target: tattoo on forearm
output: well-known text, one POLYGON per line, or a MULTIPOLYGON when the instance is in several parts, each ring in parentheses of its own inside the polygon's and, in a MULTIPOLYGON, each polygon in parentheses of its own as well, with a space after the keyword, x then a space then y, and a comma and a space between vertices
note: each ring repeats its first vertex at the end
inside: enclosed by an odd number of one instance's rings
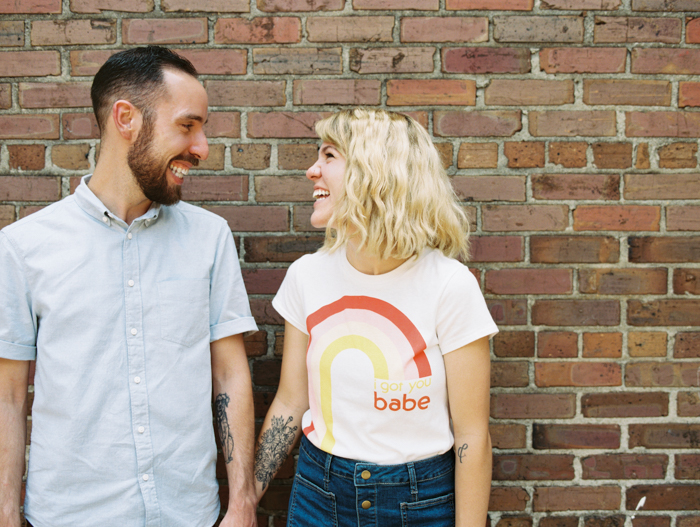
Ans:
POLYGON ((457 452, 460 464, 461 463, 462 463, 463 458, 466 454, 466 450, 468 449, 468 444, 464 443, 462 446, 458 448, 457 452))
POLYGON ((234 441, 231 432, 226 411, 230 400, 229 396, 225 393, 217 395, 215 402, 215 416, 217 425, 217 429, 221 443, 224 457, 226 464, 230 463, 233 459, 234 441))
POLYGON ((292 427, 288 426, 293 420, 293 416, 289 416, 285 422, 283 416, 276 417, 272 416, 270 427, 262 434, 258 442, 255 457, 255 478, 262 483, 263 491, 286 459, 288 452, 294 441, 296 431, 298 426, 292 427))

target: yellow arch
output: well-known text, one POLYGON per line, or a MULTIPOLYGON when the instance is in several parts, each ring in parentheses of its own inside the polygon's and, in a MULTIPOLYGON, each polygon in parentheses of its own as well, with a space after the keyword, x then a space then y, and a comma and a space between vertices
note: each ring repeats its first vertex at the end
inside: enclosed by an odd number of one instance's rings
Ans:
POLYGON ((339 338, 332 342, 322 354, 320 361, 320 392, 322 416, 326 425, 326 432, 321 444, 321 449, 330 453, 335 444, 333 433, 332 398, 331 393, 331 364, 338 354, 347 349, 356 349, 364 353, 370 360, 373 366, 375 378, 388 380, 388 366, 385 358, 379 347, 367 338, 357 335, 348 335, 339 338))

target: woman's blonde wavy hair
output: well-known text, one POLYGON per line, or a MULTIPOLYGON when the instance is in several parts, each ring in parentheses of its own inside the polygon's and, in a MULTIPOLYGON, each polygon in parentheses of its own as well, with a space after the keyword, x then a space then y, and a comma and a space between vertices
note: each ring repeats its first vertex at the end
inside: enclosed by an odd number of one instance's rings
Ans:
POLYGON ((383 259, 406 259, 418 254, 427 247, 439 250, 448 257, 468 258, 468 243, 469 223, 443 167, 440 156, 425 129, 413 119, 403 114, 378 109, 356 108, 341 111, 316 123, 315 129, 322 141, 333 144, 346 160, 344 195, 336 197, 335 207, 327 228, 324 249, 333 251, 346 245, 351 238, 359 243, 358 248, 383 259))

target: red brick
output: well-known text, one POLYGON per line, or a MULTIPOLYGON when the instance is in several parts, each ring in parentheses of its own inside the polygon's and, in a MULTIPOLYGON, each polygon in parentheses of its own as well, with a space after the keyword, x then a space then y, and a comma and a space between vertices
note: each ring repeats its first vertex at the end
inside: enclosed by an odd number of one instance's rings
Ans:
POLYGON ((582 356, 585 358, 618 358, 622 356, 622 333, 615 332, 613 333, 583 333, 583 351, 582 356))
POLYGON ((217 44, 274 44, 299 42, 301 38, 301 22, 299 18, 293 17, 258 17, 253 19, 235 18, 219 18, 214 27, 215 34, 214 39, 217 44))
POLYGON ((633 145, 630 143, 594 143, 592 147, 594 158, 595 167, 606 169, 621 168, 628 168, 632 166, 633 145))
POLYGON ((636 387, 693 387, 700 386, 700 382, 698 378, 700 367, 700 363, 684 362, 635 362, 627 364, 625 374, 625 385, 636 387))
POLYGON ((144 13, 153 11, 154 7, 154 0, 71 0, 70 5, 70 9, 72 13, 83 13, 100 14, 104 11, 131 12, 137 12, 144 13))
POLYGON ((620 306, 618 301, 608 300, 536 300, 532 310, 532 324, 554 326, 614 326, 620 323, 620 306))
POLYGON ((625 199, 632 199, 649 200, 658 199, 700 199, 700 174, 625 174, 625 199))
POLYGON ((668 465, 668 457, 664 455, 611 454, 589 456, 581 460, 584 479, 663 479, 668 465))
MULTIPOLYGON (((698 527, 700 524, 700 516, 679 516, 676 523, 677 527, 698 527)), ((670 519, 669 517, 668 525, 670 525, 670 519)))
POLYGON ((482 230, 487 231, 563 231, 568 225, 568 207, 564 205, 487 205, 482 208, 482 230))
MULTIPOLYGON (((700 425, 688 423, 664 423, 660 424, 630 424, 629 429, 629 448, 642 447, 650 449, 659 448, 666 449, 697 448, 697 436, 700 431, 700 425)), ((667 510, 673 507, 663 507, 667 510)), ((649 509, 654 509, 651 505, 649 509)))
POLYGON ((529 480, 571 480, 575 477, 573 465, 574 455, 553 455, 511 454, 509 455, 495 455, 493 459, 493 474, 492 479, 498 481, 529 480))
POLYGON ((90 168, 90 162, 89 158, 90 144, 58 144, 52 146, 51 155, 51 160, 54 165, 63 168, 71 170, 86 170, 90 168))
POLYGON ((658 417, 668 416, 669 394, 660 392, 654 393, 647 392, 639 393, 587 393, 582 396, 581 403, 581 411, 584 417, 599 418, 658 417))
MULTIPOLYGON (((533 449, 596 449, 600 448, 609 449, 619 449, 621 433, 619 425, 587 425, 565 424, 551 424, 547 425, 535 423, 533 427, 533 449)), ((602 507, 594 507, 597 509, 602 507)))
POLYGON ((237 12, 246 13, 250 11, 250 3, 246 0, 199 0, 196 4, 186 0, 161 0, 161 9, 166 12, 205 12, 224 13, 237 12))
POLYGON ((651 301, 645 302, 637 300, 628 300, 628 323, 637 326, 641 325, 648 326, 669 326, 700 325, 700 300, 690 299, 663 299, 661 300, 651 301))
POLYGON ((286 269, 243 269, 242 274, 248 294, 276 294, 286 273, 286 269))
POLYGON ((556 332, 544 331, 538 333, 537 356, 541 358, 570 358, 577 357, 578 353, 578 335, 573 332, 556 332))
POLYGON ((666 332, 656 332, 652 331, 638 332, 630 331, 628 334, 628 352, 631 357, 648 357, 652 356, 659 357, 665 357, 667 354, 667 336, 666 332))
POLYGON ((629 137, 700 137, 700 115, 695 112, 660 112, 626 112, 626 135, 629 137))
POLYGON ((698 148, 697 141, 693 143, 674 143, 660 147, 657 151, 659 158, 659 168, 695 168, 697 165, 697 154, 698 148))
POLYGON ((671 106, 671 83, 667 81, 643 80, 590 79, 584 79, 583 88, 584 86, 583 100, 585 104, 594 105, 625 105, 648 106, 671 106))
POLYGON ((621 4, 621 0, 543 0, 542 5, 542 9, 574 10, 578 10, 582 9, 587 10, 615 10, 619 8, 621 4))
POLYGON ((310 218, 313 212, 313 205, 303 205, 295 204, 293 207, 293 225, 294 231, 302 233, 307 232, 325 232, 324 228, 319 229, 313 227, 310 223, 310 218))
POLYGON ((95 74, 108 58, 116 52, 115 50, 80 50, 80 51, 70 51, 71 74, 74 76, 90 76, 95 74))
POLYGON ((393 16, 344 16, 342 17, 309 17, 306 22, 306 28, 309 42, 393 42, 392 34, 395 20, 393 16))
POLYGON ((373 10, 371 9, 386 10, 439 10, 439 0, 353 0, 353 7, 355 10, 362 9, 373 10))
POLYGON ((71 82, 67 83, 19 83, 19 98, 20 106, 27 108, 77 107, 92 107, 92 102, 90 96, 90 91, 91 83, 85 82, 71 82))
POLYGON ((483 202, 488 201, 525 201, 526 197, 526 182, 524 176, 454 176, 452 181, 456 193, 462 200, 483 202))
POLYGON ((5 114, 0 116, 0 139, 59 139, 59 123, 57 114, 33 114, 15 115, 5 114))
POLYGON ((20 1, 14 0, 0 0, 0 13, 7 14, 34 14, 57 13, 61 13, 62 8, 62 4, 61 0, 24 0, 20 1))
POLYGON ((459 147, 457 164, 458 168, 497 168, 498 164, 498 144, 493 142, 487 143, 461 143, 459 147))
POLYGON ((494 361, 491 365, 491 387, 527 387, 529 384, 528 363, 523 361, 514 361, 502 362, 494 361))
POLYGON ((0 53, 0 77, 19 77, 40 76, 59 75, 61 71, 60 56, 58 51, 11 51, 0 53))
POLYGON ((0 205, 0 228, 3 228, 8 225, 15 221, 15 205, 0 205))
POLYGON ((696 11, 700 10, 700 0, 632 0, 632 9, 638 11, 657 11, 668 12, 691 11, 696 11))
POLYGON ((492 440, 493 448, 506 449, 524 448, 526 444, 526 428, 524 425, 512 424, 490 424, 489 429, 492 440))
POLYGON ((314 124, 319 120, 325 118, 329 114, 320 112, 272 112, 266 113, 252 112, 248 114, 248 137, 255 138, 277 137, 282 138, 317 138, 314 128, 314 124))
POLYGON ((700 73, 700 49, 660 48, 633 48, 631 55, 631 72, 637 74, 673 74, 680 75, 687 74, 691 75, 700 73))
POLYGON ((475 74, 498 73, 528 73, 531 68, 530 50, 523 48, 461 47, 442 49, 442 57, 443 71, 447 73, 464 73, 475 74))
POLYGON ((652 18, 630 17, 617 17, 595 16, 594 43, 624 43, 657 42, 671 44, 680 43, 682 27, 680 19, 676 18, 652 18))
POLYGON ((540 51, 540 66, 546 73, 624 73, 626 64, 627 52, 626 48, 545 48, 540 51))
POLYGON ((400 38, 401 42, 447 42, 451 43, 468 42, 488 42, 489 26, 488 18, 482 17, 404 17, 401 22, 400 38))
POLYGON ((204 127, 204 131, 209 138, 220 137, 241 138, 241 121, 239 112, 210 112, 208 118, 208 120, 204 127))
POLYGON ((649 143, 641 143, 637 145, 637 156, 635 166, 635 168, 640 169, 650 169, 649 143))
POLYGON ((20 20, 15 21, 0 21, 0 46, 6 47, 14 46, 19 47, 24 45, 24 22, 20 20))
POLYGON ((535 364, 535 384, 540 387, 587 386, 618 386, 622 385, 621 365, 616 363, 594 362, 542 362, 535 364))
POLYGON ((60 181, 58 177, 35 176, 0 176, 0 200, 5 201, 57 201, 61 196, 60 181))
POLYGON ((9 165, 10 169, 30 170, 42 170, 45 166, 45 145, 33 144, 31 145, 7 145, 9 157, 9 165))
POLYGON ((581 293, 611 295, 658 294, 667 294, 667 272, 665 268, 647 269, 632 269, 598 268, 596 269, 581 269, 579 274, 580 289, 581 293))
POLYGON ((530 242, 531 262, 536 263, 614 263, 619 261, 619 241, 613 237, 581 236, 532 236, 530 242))
POLYGON ((289 227, 288 223, 288 209, 284 206, 241 206, 219 205, 205 207, 210 211, 226 219, 232 231, 243 232, 287 231, 289 227))
POLYGON ((64 113, 62 117, 63 139, 82 139, 99 138, 99 130, 96 119, 93 113, 64 113))
POLYGON ((177 44, 206 43, 208 39, 208 22, 206 18, 180 18, 178 19, 134 19, 122 21, 122 32, 124 44, 177 44))
POLYGON ((700 43, 700 19, 696 18, 688 21, 686 25, 686 43, 700 43))
POLYGON ((277 152, 278 168, 285 170, 296 170, 301 169, 306 170, 316 162, 318 155, 318 144, 279 144, 277 148, 277 152))
POLYGON ((501 295, 506 294, 570 294, 572 290, 572 271, 567 269, 500 269, 487 271, 485 278, 485 293, 501 295))
POLYGON ((195 177, 188 178, 182 189, 183 199, 187 201, 246 201, 248 198, 248 180, 247 176, 232 175, 220 176, 211 176, 199 175, 195 177))
POLYGON ((508 168, 529 168, 544 167, 545 163, 545 142, 506 142, 504 145, 504 154, 508 161, 508 168))
POLYGON ((676 479, 700 479, 700 455, 694 454, 675 454, 676 467, 675 474, 676 479))
POLYGON ((267 144, 231 144, 231 162, 233 167, 237 168, 241 168, 249 170, 260 170, 270 167, 271 150, 271 146, 267 144))
POLYGON ((497 324, 502 325, 524 325, 527 321, 527 302, 523 299, 501 299, 495 300, 491 299, 487 301, 487 306, 492 317, 497 324))
POLYGON ((493 79, 485 90, 484 95, 484 101, 486 105, 513 106, 557 105, 570 104, 574 102, 574 84, 572 80, 562 80, 558 81, 546 80, 525 80, 503 79, 493 79))
POLYGON ((305 11, 333 11, 342 10, 346 0, 257 0, 257 6, 259 10, 266 12, 282 12, 305 11))
POLYGON ((349 55, 351 71, 361 74, 384 73, 428 73, 433 72, 434 68, 433 58, 436 48, 432 47, 378 47, 374 48, 351 48, 349 55))
POLYGON ((446 10, 496 10, 503 11, 507 10, 514 11, 532 11, 535 0, 446 0, 446 10))
POLYGON ((642 497, 647 497, 644 507, 645 510, 684 510, 695 511, 700 509, 700 485, 637 485, 627 489, 627 509, 632 510, 642 497))
POLYGON ((549 517, 545 516, 540 519, 537 527, 578 527, 579 521, 579 517, 567 516, 553 516, 549 517))
POLYGON ((205 85, 211 106, 284 106, 286 102, 284 81, 231 81, 207 80, 205 85))
POLYGON ((529 495, 524 489, 517 487, 492 487, 489 504, 489 511, 524 511, 529 500, 529 495))
POLYGON ((587 150, 588 144, 584 142, 549 142, 549 162, 560 165, 566 168, 581 168, 587 166, 587 150))
POLYGON ((565 137, 586 136, 616 136, 616 116, 614 111, 574 111, 532 111, 529 115, 529 131, 534 136, 561 136, 565 137))
POLYGON ((33 46, 52 45, 101 44, 114 44, 116 40, 116 20, 105 20, 77 19, 73 20, 42 20, 32 21, 31 28, 31 42, 33 46))
POLYGON ((619 176, 615 175, 599 174, 539 174, 532 176, 532 183, 533 197, 540 199, 568 200, 572 199, 581 200, 619 200, 619 176))
POLYGON ((539 419, 570 418, 574 416, 576 408, 575 395, 562 393, 553 394, 537 393, 500 393, 491 395, 491 417, 495 419, 539 419))
POLYGON ((307 202, 312 201, 313 184, 304 176, 256 176, 255 180, 256 194, 256 202, 307 202))
POLYGON ((493 347, 495 356, 500 357, 534 357, 534 333, 530 331, 502 331, 493 337, 493 347))
POLYGON ((453 157, 454 149, 452 143, 447 142, 442 143, 433 143, 439 154, 443 164, 443 167, 446 169, 450 168, 453 164, 453 157))
POLYGON ((387 106, 423 105, 447 105, 474 106, 476 98, 476 81, 468 80, 436 79, 398 79, 387 81, 387 106))
POLYGON ((583 18, 574 16, 496 16, 493 18, 494 24, 493 38, 497 42, 510 42, 529 43, 544 42, 583 43, 584 31, 583 18))
POLYGON ((12 104, 12 91, 11 84, 0 84, 0 108, 5 109, 10 108, 12 104))
POLYGON ((247 237, 244 239, 245 257, 245 262, 292 262, 304 255, 316 252, 323 242, 323 238, 316 236, 310 237, 288 236, 275 236, 273 237, 247 237))
POLYGON ((342 57, 340 48, 253 48, 253 70, 256 75, 264 75, 271 74, 276 75, 337 74, 342 72, 342 57))
POLYGON ((695 107, 700 106, 700 82, 679 82, 678 105, 680 107, 695 107))
POLYGON ((239 49, 175 49, 176 52, 191 61, 196 68, 199 74, 212 75, 242 75, 246 73, 247 63, 247 51, 239 49))
POLYGON ((696 206, 669 206, 667 209, 667 231, 700 231, 700 207, 696 206))
POLYGON ((700 358, 700 333, 696 332, 681 332, 676 335, 674 346, 674 358, 700 358))
POLYGON ((294 105, 303 105, 336 104, 349 105, 379 105, 381 95, 381 81, 377 80, 345 79, 320 80, 311 79, 307 80, 295 80, 293 85, 294 89, 294 105))
POLYGON ((496 136, 507 137, 513 135, 522 128, 520 109, 512 111, 434 111, 434 132, 437 136, 476 137, 483 137, 496 136))
MULTIPOLYGON (((680 417, 700 417, 700 395, 696 392, 679 392, 677 400, 677 412, 680 417)), ((700 479, 700 478, 693 478, 696 479, 700 479)))
POLYGON ((624 205, 613 206, 581 205, 574 210, 574 230, 581 231, 611 230, 616 231, 658 231, 661 212, 659 206, 646 206, 624 205))
POLYGON ((469 238, 470 244, 470 261, 475 262, 516 262, 523 261, 523 238, 516 236, 473 236, 469 238))

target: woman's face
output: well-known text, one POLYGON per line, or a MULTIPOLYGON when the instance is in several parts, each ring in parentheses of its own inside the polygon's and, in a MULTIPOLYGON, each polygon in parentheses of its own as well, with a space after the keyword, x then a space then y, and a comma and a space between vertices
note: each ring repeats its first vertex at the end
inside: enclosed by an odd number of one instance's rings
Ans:
POLYGON ((325 228, 330 220, 335 205, 343 190, 343 185, 346 164, 345 160, 333 144, 324 142, 319 149, 318 160, 307 171, 306 175, 314 184, 313 190, 314 210, 311 216, 311 225, 317 228, 325 228))

